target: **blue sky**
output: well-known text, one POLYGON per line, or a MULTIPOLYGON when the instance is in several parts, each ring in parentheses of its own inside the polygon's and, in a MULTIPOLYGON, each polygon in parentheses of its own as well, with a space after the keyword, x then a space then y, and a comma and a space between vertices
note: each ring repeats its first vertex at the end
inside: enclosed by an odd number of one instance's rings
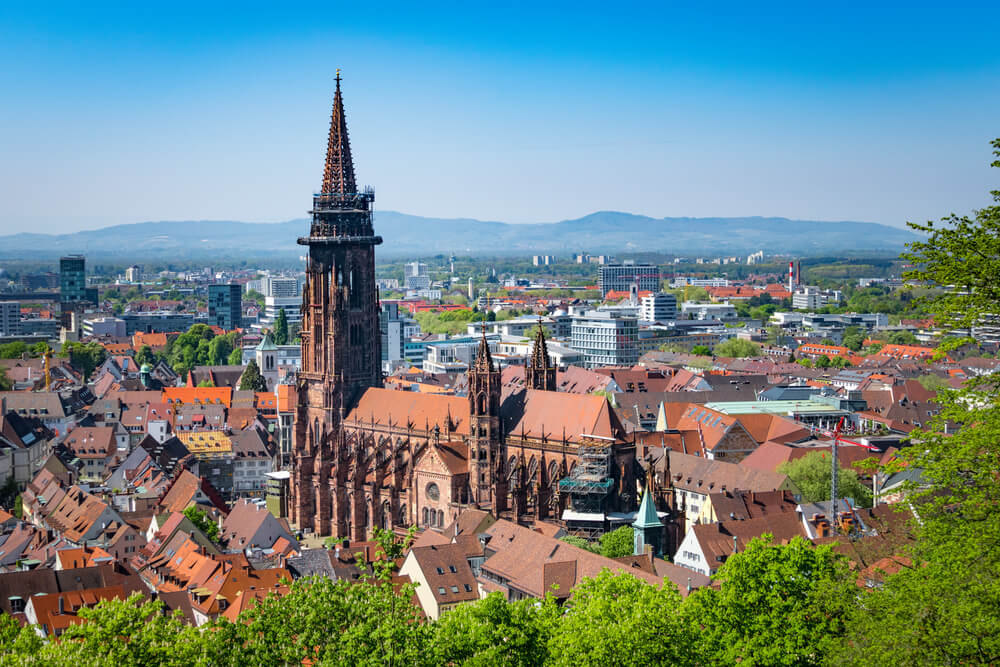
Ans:
POLYGON ((641 3, 240 3, 227 6, 178 2, 146 6, 49 2, 0 5, 0 235, 24 230, 62 232, 144 220, 214 219, 273 221, 302 217, 320 180, 335 68, 340 67, 359 182, 375 185, 379 208, 437 217, 469 217, 516 222, 556 221, 608 209, 662 216, 774 215, 808 219, 876 221, 897 226, 983 206, 998 180, 991 170, 989 141, 1000 133, 1000 51, 995 45, 1000 3, 870 6, 866 3, 768 5, 641 3))

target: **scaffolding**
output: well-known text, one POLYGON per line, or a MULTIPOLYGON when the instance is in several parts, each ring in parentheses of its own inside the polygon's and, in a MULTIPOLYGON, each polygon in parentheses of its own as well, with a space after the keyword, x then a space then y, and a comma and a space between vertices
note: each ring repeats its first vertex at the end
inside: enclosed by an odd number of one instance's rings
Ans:
POLYGON ((612 454, 611 447, 606 445, 585 445, 580 448, 578 462, 570 474, 559 481, 559 491, 569 495, 570 506, 575 512, 603 513, 605 502, 613 486, 611 474, 612 454))

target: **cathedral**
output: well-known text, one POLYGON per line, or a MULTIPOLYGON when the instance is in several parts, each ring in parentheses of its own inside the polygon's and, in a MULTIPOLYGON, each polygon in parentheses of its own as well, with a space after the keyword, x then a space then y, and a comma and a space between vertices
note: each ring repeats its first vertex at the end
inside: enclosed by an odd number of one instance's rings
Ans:
POLYGON ((595 534, 607 528, 612 514, 636 510, 639 472, 634 445, 605 397, 556 392, 556 370, 548 357, 543 329, 536 330, 534 347, 525 368, 526 387, 502 392, 500 377, 484 335, 469 371, 467 396, 434 395, 382 388, 378 293, 375 280, 374 247, 383 241, 373 229, 374 190, 356 184, 338 71, 321 191, 313 196, 311 232, 297 241, 309 249, 303 294, 301 340, 302 365, 299 371, 290 505, 291 521, 303 530, 356 540, 368 539, 373 528, 442 528, 471 506, 523 524, 538 519, 561 522, 574 532, 595 534))

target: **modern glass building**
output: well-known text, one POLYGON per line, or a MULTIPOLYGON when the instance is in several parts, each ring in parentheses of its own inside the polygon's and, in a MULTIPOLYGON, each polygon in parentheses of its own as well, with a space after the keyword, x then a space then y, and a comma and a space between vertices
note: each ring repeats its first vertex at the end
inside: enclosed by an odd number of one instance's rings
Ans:
POLYGON ((209 294, 208 304, 209 314, 209 324, 220 327, 227 331, 242 327, 242 309, 241 286, 237 284, 216 284, 208 286, 209 294))

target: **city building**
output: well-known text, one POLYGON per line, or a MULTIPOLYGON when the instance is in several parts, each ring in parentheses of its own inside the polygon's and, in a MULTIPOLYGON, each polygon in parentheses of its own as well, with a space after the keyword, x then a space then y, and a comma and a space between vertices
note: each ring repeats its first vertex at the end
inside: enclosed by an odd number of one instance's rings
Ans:
POLYGON ((123 338, 127 336, 127 325, 125 320, 119 318, 107 316, 87 319, 83 319, 81 329, 83 335, 93 337, 112 337, 123 338))
POLYGON ((269 276, 265 276, 259 279, 247 282, 246 287, 247 292, 254 290, 266 297, 276 297, 283 298, 300 296, 300 284, 298 279, 293 277, 269 276))
POLYGON ((381 359, 384 371, 388 373, 393 368, 406 359, 406 342, 415 335, 419 335, 420 327, 415 321, 401 314, 397 303, 388 302, 382 304, 379 319, 380 332, 382 337, 381 352, 381 359))
POLYGON ((659 292, 660 286, 660 272, 658 266, 647 264, 639 264, 629 261, 619 264, 612 264, 602 265, 599 270, 598 286, 603 296, 607 296, 608 292, 612 291, 629 292, 633 284, 637 285, 639 291, 659 292))
POLYGON ((87 303, 96 304, 98 300, 98 292, 96 288, 86 288, 86 263, 83 255, 71 255, 60 258, 60 303, 65 304, 74 304, 87 303))
POLYGON ((839 305, 843 298, 842 292, 838 290, 821 290, 820 288, 811 286, 800 286, 794 292, 792 298, 792 307, 797 310, 814 310, 822 308, 828 305, 834 306, 839 305))
POLYGON ((142 281, 142 267, 137 265, 132 265, 127 268, 125 272, 125 278, 128 283, 138 283, 142 281))
POLYGON ((412 262, 405 265, 404 286, 406 290, 411 290, 416 291, 429 289, 431 285, 430 277, 427 274, 427 265, 420 262, 412 262))
POLYGON ((301 309, 301 296, 286 297, 266 296, 264 310, 257 324, 253 325, 255 330, 272 329, 279 315, 280 311, 284 310, 289 327, 289 335, 293 337, 302 320, 301 309))
POLYGON ((573 317, 570 340, 570 347, 581 352, 583 356, 583 367, 592 368, 607 365, 634 365, 638 360, 638 323, 637 318, 604 311, 589 311, 586 315, 573 317))
POLYGON ((677 299, 674 294, 662 292, 652 294, 642 297, 640 311, 640 320, 644 322, 660 322, 676 320, 678 316, 677 305, 677 299))
POLYGON ((728 321, 737 319, 737 312, 733 305, 726 303, 717 303, 683 302, 681 310, 681 314, 683 318, 697 320, 709 320, 728 321))
POLYGON ((209 325, 217 326, 227 331, 242 328, 242 301, 241 286, 237 284, 214 284, 208 286, 208 301, 209 325))
POLYGON ((137 333, 159 333, 182 332, 188 330, 195 322, 194 315, 187 313, 179 313, 167 311, 155 311, 152 312, 125 313, 119 317, 126 322, 126 335, 131 336, 137 333))
POLYGON ((533 255, 533 266, 548 266, 555 263, 555 257, 551 255, 533 255))
POLYGON ((0 336, 16 336, 21 335, 20 303, 12 301, 0 301, 0 336))

